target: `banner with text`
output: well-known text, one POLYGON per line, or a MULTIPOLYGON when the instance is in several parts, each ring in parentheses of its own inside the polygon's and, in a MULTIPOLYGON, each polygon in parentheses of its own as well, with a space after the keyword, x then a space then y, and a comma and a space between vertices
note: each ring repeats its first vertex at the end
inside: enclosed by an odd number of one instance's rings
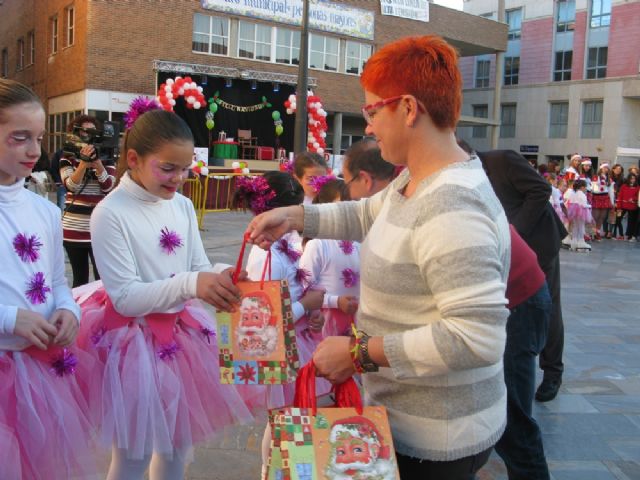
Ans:
MULTIPOLYGON (((337 4, 324 0, 311 0, 309 6, 309 26, 314 29, 371 40, 374 38, 374 12, 356 8, 347 5, 337 4)), ((294 25, 302 25, 303 0, 202 0, 202 7, 206 9, 224 12, 230 14, 252 17, 294 25)))
POLYGON ((428 0, 380 0, 382 16, 383 15, 395 16, 420 21, 425 22, 429 22, 429 4, 428 0))

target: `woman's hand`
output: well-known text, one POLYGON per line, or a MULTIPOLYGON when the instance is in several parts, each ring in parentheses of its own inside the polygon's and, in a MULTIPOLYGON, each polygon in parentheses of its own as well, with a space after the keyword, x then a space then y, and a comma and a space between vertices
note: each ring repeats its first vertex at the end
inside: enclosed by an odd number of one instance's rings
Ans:
POLYGON ((56 327, 48 322, 43 316, 38 313, 28 310, 18 308, 14 330, 14 334, 24 338, 37 347, 42 350, 46 350, 52 338, 57 335, 58 331, 56 327))
POLYGON ((331 336, 324 339, 317 347, 313 355, 313 361, 316 367, 317 375, 325 378, 333 384, 339 384, 344 382, 356 373, 352 360, 350 351, 351 337, 343 336, 331 336))
POLYGON ((197 288, 196 297, 214 306, 219 310, 227 312, 231 312, 235 311, 235 305, 239 304, 241 296, 241 292, 237 286, 232 282, 233 269, 227 269, 221 273, 203 272, 199 272, 197 282, 197 288))
POLYGON ((250 223, 246 231, 249 235, 249 241, 266 250, 270 248, 273 243, 289 231, 296 230, 302 230, 304 222, 304 208, 300 205, 277 208, 259 215, 254 218, 250 223))
POLYGON ((70 345, 76 338, 78 330, 78 321, 75 315, 71 311, 64 309, 57 309, 52 315, 50 319, 50 324, 54 325, 57 329, 57 333, 53 341, 56 344, 64 347, 70 345))
POLYGON ((343 313, 352 315, 355 314, 358 308, 358 298, 354 296, 348 295, 342 295, 344 296, 339 296, 338 301, 338 307, 343 313))

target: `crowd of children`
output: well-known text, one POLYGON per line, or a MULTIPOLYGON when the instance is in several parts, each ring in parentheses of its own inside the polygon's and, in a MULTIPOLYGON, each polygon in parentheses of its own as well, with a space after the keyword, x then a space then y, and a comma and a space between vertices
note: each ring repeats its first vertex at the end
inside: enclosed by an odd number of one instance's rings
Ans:
POLYGON ((604 239, 637 241, 640 234, 638 215, 640 204, 640 188, 638 184, 638 167, 631 167, 625 177, 624 168, 619 164, 611 166, 607 163, 600 164, 596 172, 592 172, 592 161, 576 154, 571 157, 569 166, 560 174, 552 171, 548 168, 538 169, 548 180, 552 187, 551 203, 570 233, 563 241, 563 246, 578 251, 591 251, 590 241, 600 241, 604 239))
MULTIPOLYGON (((292 403, 293 386, 237 386, 220 384, 215 320, 200 301, 223 311, 235 311, 241 295, 233 280, 233 268, 223 264, 211 265, 203 247, 192 202, 176 193, 188 175, 194 144, 190 129, 176 114, 157 109, 140 114, 126 133, 115 187, 95 208, 89 221, 95 257, 102 280, 83 290, 81 309, 74 301, 66 280, 60 214, 54 204, 22 187, 39 157, 45 126, 45 112, 37 96, 26 86, 0 78, 0 216, 5 226, 0 234, 5 251, 12 252, 0 282, 0 371, 3 393, 0 397, 0 458, 4 458, 3 479, 90 478, 98 474, 94 459, 101 446, 112 450, 108 480, 142 479, 147 470, 152 480, 182 478, 195 444, 206 441, 228 425, 252 422, 257 411, 292 403)), ((359 302, 359 244, 318 239, 305 242, 294 232, 271 247, 271 278, 288 280, 300 362, 305 364, 324 335, 348 334, 359 302)), ((281 206, 340 201, 346 197, 345 182, 332 176, 322 156, 308 153, 299 155, 289 171, 239 179, 233 204, 257 213, 281 206)), ((248 258, 246 275, 253 281, 261 277, 267 253, 253 246, 248 258)), ((329 392, 330 384, 320 378, 317 393, 329 392)))

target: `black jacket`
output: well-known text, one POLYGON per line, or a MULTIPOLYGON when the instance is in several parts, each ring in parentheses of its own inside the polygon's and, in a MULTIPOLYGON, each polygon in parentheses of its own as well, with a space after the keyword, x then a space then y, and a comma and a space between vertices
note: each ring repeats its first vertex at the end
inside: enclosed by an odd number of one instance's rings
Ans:
POLYGON ((567 231, 550 203, 551 187, 545 179, 541 177, 525 158, 514 151, 508 150, 497 150, 486 152, 477 152, 495 192, 503 207, 509 222, 514 226, 520 235, 537 255, 539 264, 543 268, 558 255, 562 239, 567 235, 567 231))

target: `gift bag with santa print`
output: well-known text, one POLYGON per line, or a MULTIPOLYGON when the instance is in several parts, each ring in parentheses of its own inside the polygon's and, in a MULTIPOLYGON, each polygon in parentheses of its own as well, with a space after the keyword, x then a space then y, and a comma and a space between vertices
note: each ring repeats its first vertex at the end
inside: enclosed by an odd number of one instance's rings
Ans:
POLYGON ((270 268, 270 251, 267 257, 260 282, 238 280, 247 239, 245 236, 234 275, 234 281, 242 293, 240 305, 234 313, 224 312, 217 312, 219 358, 221 383, 230 384, 258 384, 271 385, 294 382, 299 366, 299 362, 295 338, 295 329, 287 280, 264 280, 270 268))
POLYGON ((295 406, 271 410, 269 416, 272 434, 271 448, 268 469, 268 480, 400 480, 385 407, 362 407, 359 390, 353 379, 333 388, 337 406, 328 408, 316 408, 313 388, 315 369, 311 363, 301 369, 296 384, 295 406))

